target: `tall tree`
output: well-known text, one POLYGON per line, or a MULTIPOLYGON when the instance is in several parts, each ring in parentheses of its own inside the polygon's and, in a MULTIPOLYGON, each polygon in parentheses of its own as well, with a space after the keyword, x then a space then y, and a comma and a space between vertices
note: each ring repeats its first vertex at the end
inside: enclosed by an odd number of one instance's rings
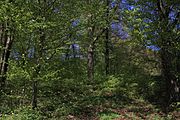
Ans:
POLYGON ((107 16, 106 21, 107 24, 106 31, 105 35, 106 33, 105 37, 106 35, 105 42, 105 72, 107 76, 109 73, 109 53, 110 55, 109 50, 110 36, 110 17, 109 19, 110 15, 109 17, 110 11, 110 0, 107 0, 106 3, 107 5, 106 18, 107 16))
POLYGON ((13 33, 11 29, 10 31, 11 27, 9 26, 9 22, 4 22, 3 24, 2 22, 1 29, 1 41, 0 39, 1 45, 1 57, 0 72, 0 87, 1 89, 5 86, 6 76, 7 71, 8 67, 8 63, 10 55, 11 47, 12 49, 13 37, 13 33))
POLYGON ((176 6, 177 3, 163 0, 157 0, 157 4, 159 16, 159 23, 160 31, 159 36, 160 34, 160 40, 159 38, 161 45, 160 43, 161 51, 161 56, 162 70, 162 74, 164 78, 166 85, 166 99, 165 101, 166 111, 168 111, 169 106, 174 100, 178 100, 179 99, 179 95, 178 95, 180 92, 179 90, 180 88, 178 80, 174 73, 173 62, 173 52, 172 50, 174 46, 174 42, 176 42, 176 39, 169 33, 173 33, 174 28, 178 21, 180 12, 178 10, 175 17, 174 15, 175 19, 173 22, 170 22, 172 12, 173 7, 176 6), (178 96, 175 95, 177 94, 178 96))

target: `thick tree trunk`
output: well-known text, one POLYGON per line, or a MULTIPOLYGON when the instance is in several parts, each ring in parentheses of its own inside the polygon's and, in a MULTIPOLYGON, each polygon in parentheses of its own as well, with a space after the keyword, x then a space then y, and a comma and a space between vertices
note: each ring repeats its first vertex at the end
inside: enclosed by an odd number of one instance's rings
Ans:
POLYGON ((171 60, 167 50, 165 49, 167 48, 162 48, 161 51, 161 57, 162 71, 162 75, 165 81, 165 88, 164 88, 166 93, 165 95, 164 108, 165 106, 164 110, 167 111, 168 111, 168 108, 171 102, 172 92, 172 87, 173 89, 172 84, 174 82, 170 82, 175 80, 174 79, 171 69, 172 65, 171 67, 171 60))
POLYGON ((177 55, 176 58, 177 56, 176 63, 177 63, 176 66, 176 74, 177 78, 176 76, 175 89, 175 93, 176 101, 180 101, 180 52, 178 49, 177 51, 177 55))
POLYGON ((175 70, 174 69, 172 65, 172 60, 171 56, 172 56, 166 49, 162 48, 161 53, 161 58, 162 62, 161 60, 162 68, 162 74, 165 81, 165 88, 166 94, 165 98, 164 107, 165 112, 169 112, 169 106, 174 102, 179 101, 179 93, 180 95, 179 88, 180 88, 179 85, 178 79, 174 73, 175 70))
MULTIPOLYGON (((172 49, 174 46, 173 47, 174 36, 170 35, 171 29, 169 25, 172 23, 169 23, 169 14, 171 13, 170 9, 167 9, 168 7, 165 2, 161 0, 157 0, 157 4, 161 26, 161 32, 159 33, 161 38, 160 37, 161 45, 160 43, 161 49, 161 55, 162 73, 163 77, 165 81, 165 90, 166 94, 164 104, 164 110, 166 113, 169 112, 169 108, 172 102, 177 101, 179 98, 179 88, 178 77, 176 77, 176 69, 173 65, 174 63, 172 62, 176 59, 174 57, 173 59, 172 49)), ((169 6, 170 8, 170 5, 169 6)))

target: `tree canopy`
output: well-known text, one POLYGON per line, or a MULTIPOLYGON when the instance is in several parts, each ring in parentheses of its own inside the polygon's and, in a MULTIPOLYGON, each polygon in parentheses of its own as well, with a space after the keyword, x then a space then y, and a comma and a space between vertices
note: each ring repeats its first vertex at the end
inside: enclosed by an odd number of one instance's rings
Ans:
POLYGON ((0 0, 0 102, 0 119, 26 120, 57 119, 89 120, 134 119, 179 119, 180 87, 180 21, 180 2, 173 0, 94 0, 0 0))

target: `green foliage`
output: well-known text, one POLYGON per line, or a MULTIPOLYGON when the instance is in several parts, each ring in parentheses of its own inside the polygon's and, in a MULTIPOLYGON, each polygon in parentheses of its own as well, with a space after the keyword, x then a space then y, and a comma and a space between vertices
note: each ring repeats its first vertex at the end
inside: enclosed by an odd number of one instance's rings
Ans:
POLYGON ((28 73, 29 72, 25 70, 21 67, 18 67, 14 65, 9 72, 8 79, 12 81, 12 82, 16 82, 20 81, 18 82, 27 81, 31 79, 30 75, 32 74, 28 73), (16 71, 15 73, 13 72, 16 71))
POLYGON ((21 120, 41 120, 42 118, 41 114, 36 110, 31 110, 33 109, 26 107, 22 107, 24 108, 20 108, 9 114, 3 114, 2 117, 3 120, 18 120, 16 119, 21 120))
POLYGON ((110 120, 115 119, 120 117, 121 116, 116 113, 114 113, 110 111, 105 111, 107 112, 103 111, 105 112, 99 113, 99 119, 102 120, 110 120))
POLYGON ((112 96, 110 95, 126 96, 126 97, 130 95, 134 94, 136 94, 132 92, 134 92, 133 89, 135 89, 136 86, 134 86, 134 83, 128 83, 128 78, 127 78, 124 76, 118 77, 110 76, 106 79, 108 80, 104 80, 101 85, 100 87, 101 93, 101 95, 108 95, 112 96))
MULTIPOLYGON (((133 9, 129 10, 126 5, 117 0, 114 0, 116 6, 111 5, 107 6, 107 1, 99 1, 95 0, 90 2, 81 0, 46 0, 42 1, 18 0, 0 0, 0 58, 4 57, 3 53, 7 48, 4 47, 5 31, 12 37, 13 43, 8 61, 8 71, 5 76, 7 77, 5 89, 0 91, 0 119, 7 120, 32 120, 51 119, 53 120, 74 119, 78 118, 83 120, 99 118, 100 120, 121 119, 163 119, 173 119, 174 115, 169 113, 169 116, 161 115, 158 107, 163 103, 166 96, 165 82, 162 77, 161 58, 160 60, 161 52, 146 48, 150 45, 155 45, 162 47, 162 42, 160 38, 169 39, 172 44, 167 47, 172 56, 172 72, 179 81, 178 61, 180 61, 178 56, 180 45, 176 38, 179 34, 178 29, 174 25, 170 26, 170 32, 162 32, 166 27, 164 22, 159 21, 159 16, 152 12, 157 6, 153 3, 156 1, 126 1, 129 6, 133 5, 133 9), (94 81, 88 81, 87 72, 87 61, 88 57, 87 52, 89 44, 94 44, 93 59, 94 71, 94 81), (30 106, 32 102, 34 88, 33 84, 37 80, 37 108, 33 111, 30 106), (103 30, 109 28, 109 34, 108 49, 105 41, 107 36, 105 32, 100 35, 103 30), (105 76, 106 56, 109 60, 109 74, 105 76), (111 22, 120 25, 117 30, 111 26, 111 22), (120 34, 124 34, 127 38, 124 40, 120 34), (3 25, 7 25, 5 29, 3 30, 3 25), (109 49, 109 55, 105 53, 109 49), (150 22, 146 22, 147 18, 150 22)), ((179 102, 175 102, 169 106, 174 110, 178 110, 179 102)), ((167 2, 168 6, 172 2, 167 2)), ((177 9, 175 5, 173 10, 177 9)))

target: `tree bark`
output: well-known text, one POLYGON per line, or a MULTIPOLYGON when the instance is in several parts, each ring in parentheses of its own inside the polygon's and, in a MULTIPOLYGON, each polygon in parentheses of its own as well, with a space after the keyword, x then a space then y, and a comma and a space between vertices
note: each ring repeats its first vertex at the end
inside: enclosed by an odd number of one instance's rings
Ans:
POLYGON ((171 57, 174 55, 170 52, 172 52, 172 48, 175 46, 172 46, 173 42, 176 39, 172 38, 175 36, 171 36, 168 34, 170 33, 172 28, 167 27, 172 23, 169 23, 169 17, 168 19, 170 12, 168 8, 167 10, 168 6, 165 6, 165 5, 164 1, 160 0, 157 0, 157 4, 159 15, 161 26, 161 33, 158 34, 160 34, 161 48, 161 53, 160 51, 161 56, 162 74, 163 77, 165 81, 165 90, 166 94, 164 104, 164 110, 167 114, 169 112, 169 108, 172 102, 177 101, 179 98, 179 86, 178 79, 175 74, 176 69, 173 65, 173 62, 175 58, 171 57))
POLYGON ((7 26, 7 23, 6 25, 2 25, 1 30, 2 28, 1 33, 1 48, 2 46, 1 50, 1 54, 0 52, 1 55, 0 58, 1 56, 0 60, 1 58, 0 69, 0 84, 1 90, 5 87, 6 75, 8 68, 8 63, 9 59, 12 46, 13 40, 13 38, 10 32, 11 31, 5 30, 7 26))
POLYGON ((162 75, 165 81, 165 89, 164 87, 166 94, 165 94, 164 109, 166 111, 168 111, 168 108, 170 104, 172 91, 172 85, 171 80, 172 82, 174 78, 172 73, 171 72, 171 60, 167 50, 165 49, 167 48, 162 47, 161 50, 161 59, 162 71, 162 75))
POLYGON ((37 86, 37 80, 33 80, 33 87, 32 85, 33 90, 32 103, 32 109, 38 108, 37 107, 37 96, 38 92, 36 91, 38 91, 37 86))
POLYGON ((88 77, 89 81, 92 81, 94 76, 94 47, 92 46, 95 46, 90 44, 88 50, 88 77))
POLYGON ((176 58, 177 56, 176 63, 177 63, 176 66, 176 72, 177 76, 176 74, 177 78, 175 84, 175 89, 176 101, 180 101, 180 50, 177 50, 177 54, 176 58))
POLYGON ((40 29, 39 32, 40 32, 40 36, 37 51, 38 49, 37 54, 37 66, 35 67, 35 71, 33 81, 32 90, 33 88, 32 97, 32 109, 33 109, 37 108, 37 104, 38 90, 38 83, 37 79, 40 73, 41 69, 41 62, 43 55, 43 47, 45 40, 45 34, 44 30, 40 29))
POLYGON ((109 38, 110 40, 109 31, 110 33, 109 26, 109 8, 110 10, 109 6, 110 2, 111 1, 107 0, 106 3, 107 8, 106 13, 106 24, 107 24, 105 36, 106 37, 105 40, 105 72, 107 76, 109 73, 109 40, 110 42, 109 38))
POLYGON ((106 29, 106 33, 105 46, 105 72, 107 76, 109 73, 109 28, 106 29))

